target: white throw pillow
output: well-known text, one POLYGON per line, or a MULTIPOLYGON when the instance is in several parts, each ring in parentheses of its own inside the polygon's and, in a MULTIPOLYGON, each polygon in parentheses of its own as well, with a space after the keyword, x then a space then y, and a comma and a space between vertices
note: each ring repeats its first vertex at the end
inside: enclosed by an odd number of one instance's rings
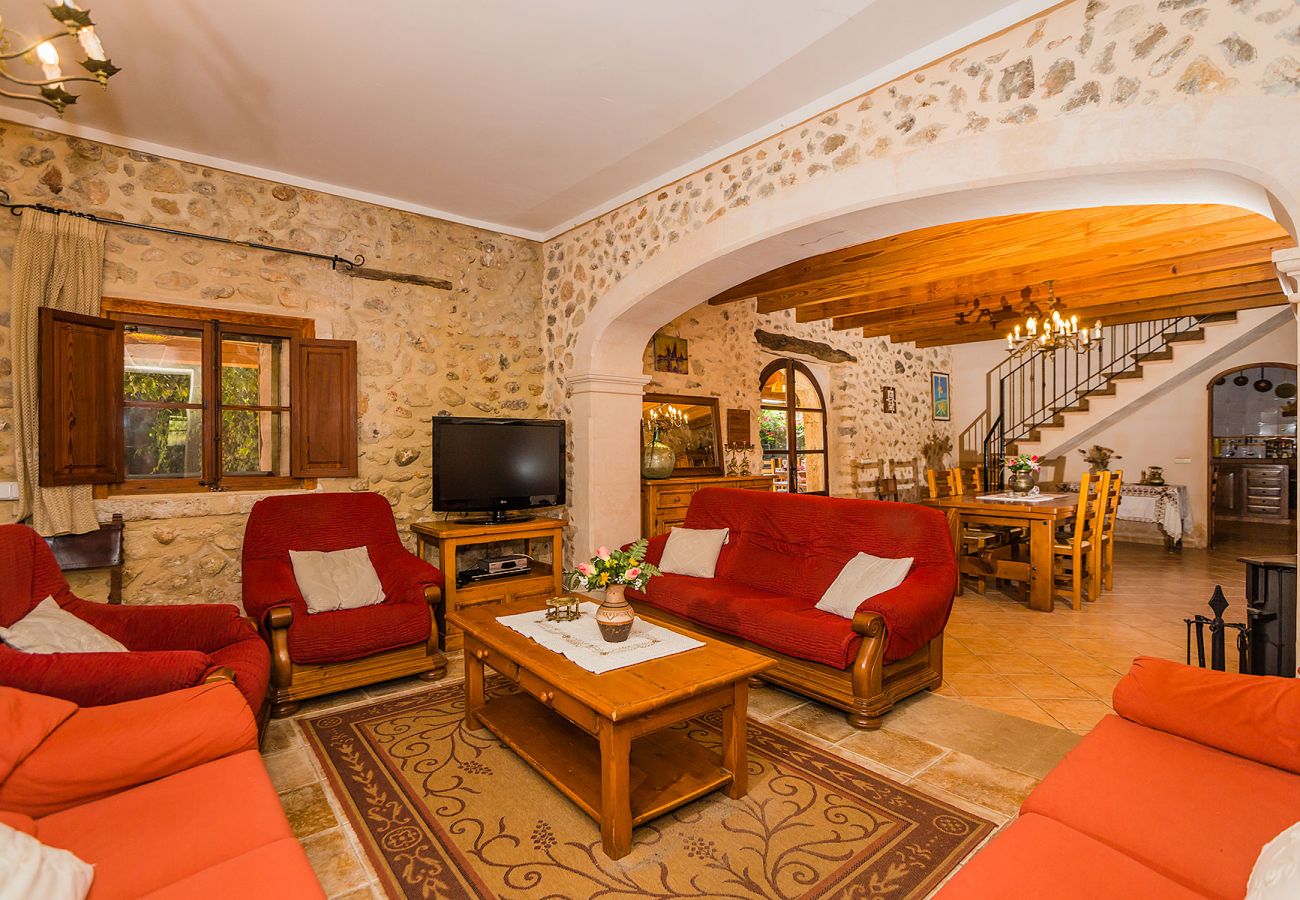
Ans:
POLYGON ((94 876, 94 868, 67 850, 46 846, 31 835, 0 822, 0 900, 83 900, 88 895, 94 876))
POLYGON ((670 532, 658 567, 663 574, 676 574, 707 578, 713 578, 722 546, 728 541, 729 529, 692 529, 673 527, 670 532))
POLYGON ((1246 900, 1293 900, 1300 895, 1300 821, 1282 832, 1263 847, 1249 877, 1246 900))
POLYGON ((876 557, 861 551, 844 566, 816 605, 817 609, 836 614, 851 619, 863 601, 898 586, 905 580, 913 562, 912 557, 895 559, 876 557))
POLYGON ((17 650, 37 654, 95 652, 127 652, 127 648, 113 638, 61 608, 52 596, 44 599, 21 619, 8 628, 0 627, 0 640, 17 650))
POLYGON ((310 614, 363 607, 380 603, 385 599, 381 583, 365 546, 336 551, 289 551, 296 581, 310 614))

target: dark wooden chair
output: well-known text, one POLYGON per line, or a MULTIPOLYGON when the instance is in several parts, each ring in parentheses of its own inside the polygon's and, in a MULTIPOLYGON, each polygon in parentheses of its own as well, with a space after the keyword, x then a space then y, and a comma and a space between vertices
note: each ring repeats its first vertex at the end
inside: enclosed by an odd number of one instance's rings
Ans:
POLYGON ((110 569, 110 589, 107 602, 114 604, 122 604, 124 556, 123 541, 124 521, 121 514, 113 514, 111 521, 100 525, 99 530, 80 534, 62 535, 44 538, 62 572, 102 569, 110 569))

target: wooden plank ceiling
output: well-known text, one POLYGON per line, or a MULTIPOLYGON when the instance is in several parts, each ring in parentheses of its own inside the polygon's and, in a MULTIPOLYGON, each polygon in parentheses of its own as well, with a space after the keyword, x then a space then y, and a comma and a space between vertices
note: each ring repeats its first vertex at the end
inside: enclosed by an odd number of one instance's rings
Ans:
POLYGON ((762 314, 794 308, 798 322, 832 319, 835 330, 861 329, 864 336, 879 336, 931 346, 1000 339, 1027 315, 1040 315, 1048 308, 1046 280, 1052 280, 1060 308, 1087 323, 1119 324, 1195 313, 1208 314, 1286 303, 1271 258, 1272 251, 1295 244, 1283 228, 1268 218, 1231 206, 1174 204, 1098 207, 996 217, 917 230, 812 257, 774 269, 710 298, 711 305, 754 299, 762 314))

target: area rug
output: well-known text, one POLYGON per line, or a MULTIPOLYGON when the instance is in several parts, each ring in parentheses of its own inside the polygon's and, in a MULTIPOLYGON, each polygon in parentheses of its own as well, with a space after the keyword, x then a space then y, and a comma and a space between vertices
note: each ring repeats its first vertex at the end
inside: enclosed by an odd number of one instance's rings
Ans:
MULTIPOLYGON (((700 898, 925 897, 991 832, 993 824, 751 719, 749 723, 749 792, 735 801, 720 790, 635 829, 632 853, 614 862, 602 853, 599 826, 486 730, 470 731, 463 726, 463 688, 454 684, 299 720, 391 898, 700 898)), ((721 743, 721 718, 715 713, 678 725, 692 739, 715 750, 721 743)), ((489 680, 489 692, 512 689, 503 679, 489 680)))

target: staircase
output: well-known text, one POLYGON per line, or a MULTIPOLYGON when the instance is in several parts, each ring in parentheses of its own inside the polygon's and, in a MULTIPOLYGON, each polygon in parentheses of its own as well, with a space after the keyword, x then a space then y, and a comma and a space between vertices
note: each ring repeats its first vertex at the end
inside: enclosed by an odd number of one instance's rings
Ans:
POLYGON ((1210 369, 1220 360, 1246 346, 1290 317, 1289 311, 1270 308, 1237 313, 1221 313, 1121 324, 1103 328, 1103 340, 1082 353, 1071 349, 1032 352, 1020 357, 1009 357, 987 373, 988 404, 985 411, 959 435, 957 450, 962 463, 983 462, 988 490, 1002 486, 1002 460, 1007 454, 1032 453, 1046 459, 1075 447, 1113 421, 1133 413, 1165 392, 1161 390, 1210 369))

